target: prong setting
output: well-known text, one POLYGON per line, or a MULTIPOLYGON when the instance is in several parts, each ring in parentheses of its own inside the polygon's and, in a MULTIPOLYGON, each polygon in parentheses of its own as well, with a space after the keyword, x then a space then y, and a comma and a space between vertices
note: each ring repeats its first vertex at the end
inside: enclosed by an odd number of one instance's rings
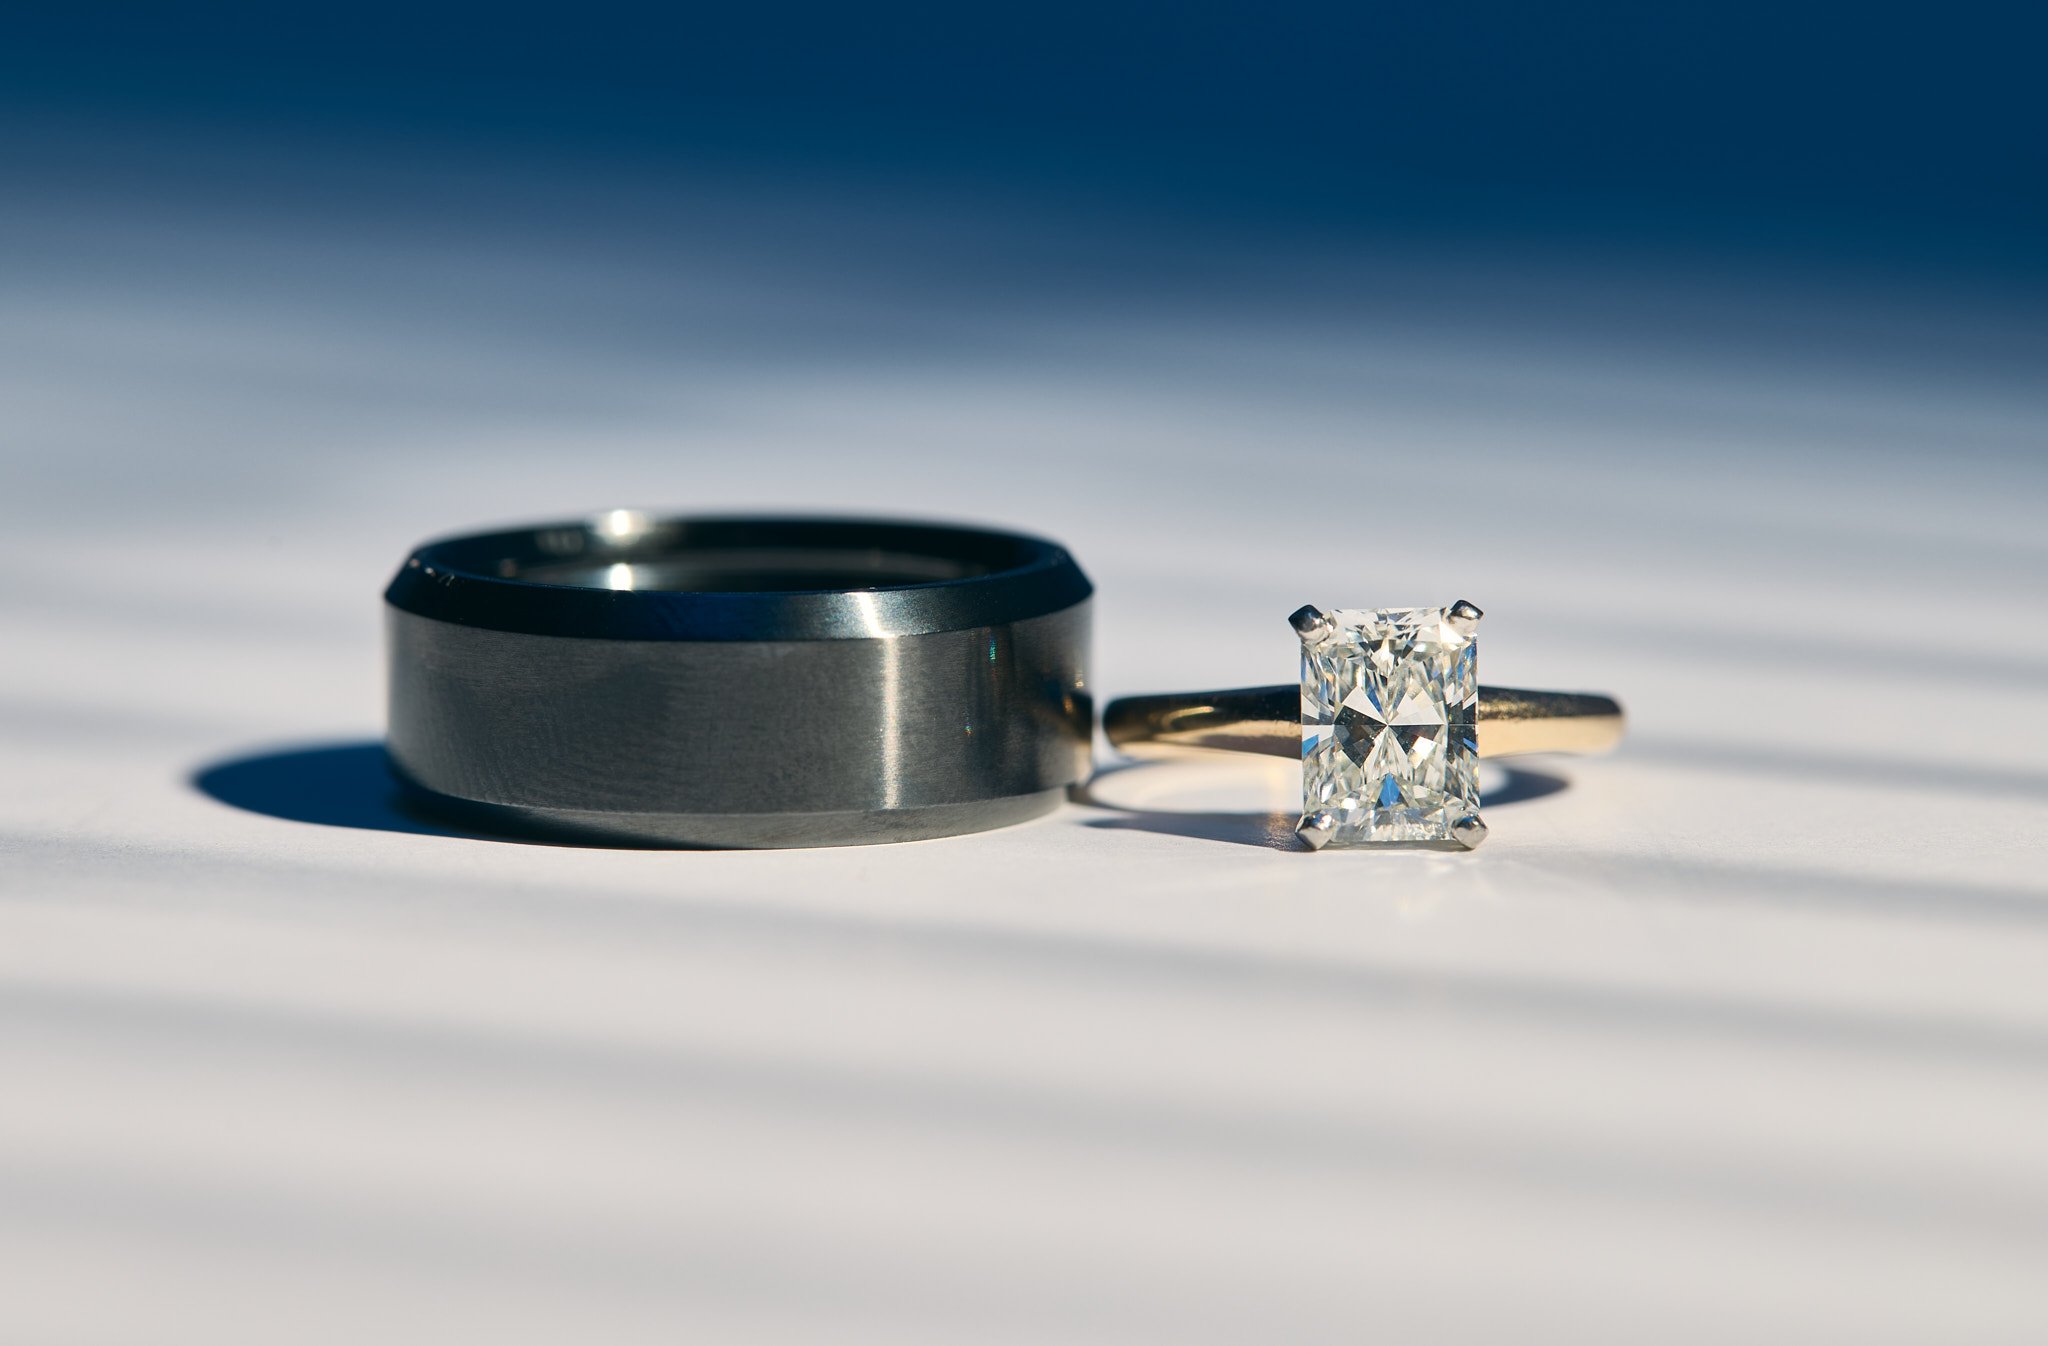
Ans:
POLYGON ((1461 599, 1446 610, 1448 624, 1461 635, 1469 637, 1475 634, 1479 623, 1484 614, 1481 609, 1469 601, 1461 599))
POLYGON ((1301 644, 1302 822, 1311 827, 1326 812, 1336 825, 1327 839, 1303 835, 1306 843, 1329 849, 1421 843, 1477 845, 1453 834, 1453 824, 1476 820, 1481 806, 1476 762, 1477 638, 1457 629, 1452 607, 1478 612, 1473 604, 1424 608, 1307 610, 1296 617, 1297 628, 1321 616, 1331 629, 1321 640, 1301 644))
POLYGON ((1305 645, 1316 645, 1327 639, 1335 631, 1335 625, 1331 618, 1313 605, 1304 605, 1289 616, 1289 623, 1305 645))
POLYGON ((1451 829, 1452 838, 1468 850, 1474 850, 1484 843, 1489 833, 1486 825, 1477 814, 1461 817, 1453 823, 1451 829))
POLYGON ((1319 851, 1328 843, 1336 829, 1337 821, 1334 815, 1327 811, 1317 811, 1303 816, 1295 830, 1297 835, 1311 851, 1319 851))

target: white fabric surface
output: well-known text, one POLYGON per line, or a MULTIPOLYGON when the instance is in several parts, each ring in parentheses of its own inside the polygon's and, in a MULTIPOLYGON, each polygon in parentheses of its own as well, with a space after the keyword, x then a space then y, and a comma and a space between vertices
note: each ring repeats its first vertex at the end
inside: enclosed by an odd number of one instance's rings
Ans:
POLYGON ((1726 265, 1717 271, 1491 251, 1150 235, 901 206, 690 192, 563 204, 546 184, 436 184, 437 217, 343 193, 212 205, 48 187, 8 205, 0 279, 0 1340, 25 1343, 626 1342, 2037 1342, 2048 1338, 2048 767, 2048 411, 2031 300, 1726 265), (435 532, 619 506, 862 510, 992 520, 1065 539, 1097 582, 1098 694, 1290 680, 1294 606, 1479 602, 1488 681, 1619 693, 1634 717, 1618 757, 1536 764, 1569 787, 1493 808, 1483 852, 1303 855, 1270 843, 1294 782, 1248 761, 1116 771, 1089 805, 1001 833, 886 848, 755 854, 573 850, 443 835, 407 824, 360 769, 380 728, 378 591, 409 545, 435 532), (194 778, 240 761, 231 788, 283 791, 271 812, 213 798, 194 778))

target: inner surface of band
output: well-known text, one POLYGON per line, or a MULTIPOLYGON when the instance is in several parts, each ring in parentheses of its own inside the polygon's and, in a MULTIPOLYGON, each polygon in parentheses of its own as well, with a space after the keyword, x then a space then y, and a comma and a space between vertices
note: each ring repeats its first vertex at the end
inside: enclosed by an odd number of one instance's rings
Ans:
POLYGON ((987 529, 902 521, 803 517, 665 517, 617 509, 578 521, 444 539, 417 548, 385 593, 392 606, 419 616, 487 629, 562 637, 638 640, 752 641, 884 638, 999 626, 1067 609, 1089 598, 1092 587, 1064 549, 1044 539, 987 529))
POLYGON ((500 574, 536 582, 624 591, 702 592, 776 592, 859 589, 950 581, 987 573, 988 566, 957 558, 878 549, 706 548, 679 553, 617 549, 601 560, 542 561, 500 568, 500 574))
POLYGON ((444 561, 502 579, 616 590, 735 593, 850 590, 959 581, 1029 564, 1043 550, 1033 538, 941 526, 824 519, 656 518, 634 511, 612 511, 579 525, 481 535, 439 547, 444 561))
MULTIPOLYGON (((1104 711, 1104 731, 1112 745, 1127 751, 1157 747, 1238 751, 1299 758, 1301 751, 1300 689, 1295 684, 1212 692, 1128 697, 1112 701, 1104 711)), ((1617 745, 1625 723, 1620 704, 1605 695, 1535 691, 1481 686, 1475 718, 1480 756, 1494 757, 1543 752, 1602 753, 1617 745)))

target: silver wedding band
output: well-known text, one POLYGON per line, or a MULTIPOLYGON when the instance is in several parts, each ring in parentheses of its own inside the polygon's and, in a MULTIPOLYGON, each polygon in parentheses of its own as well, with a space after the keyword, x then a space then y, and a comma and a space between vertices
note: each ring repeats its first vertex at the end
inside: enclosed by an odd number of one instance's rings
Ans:
POLYGON ((621 509, 583 521, 452 538, 417 548, 388 587, 389 753, 395 772, 420 803, 469 825, 563 840, 671 846, 768 847, 862 844, 943 836, 1005 825, 1050 811, 1089 770, 1092 715, 1087 683, 1091 584, 1062 546, 1028 535, 926 524, 803 518, 661 518, 621 509))

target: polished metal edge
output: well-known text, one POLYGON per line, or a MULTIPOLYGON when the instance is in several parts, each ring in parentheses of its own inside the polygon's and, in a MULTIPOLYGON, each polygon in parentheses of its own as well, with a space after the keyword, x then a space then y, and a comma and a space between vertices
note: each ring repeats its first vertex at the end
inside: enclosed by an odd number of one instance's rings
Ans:
POLYGON ((635 641, 727 641, 873 639, 1006 624, 1062 610, 1091 597, 1093 587, 1065 549, 1049 540, 1000 530, 911 522, 799 517, 658 516, 614 510, 592 518, 444 538, 415 548, 386 590, 386 601, 400 610, 449 623, 524 634, 635 641), (794 553, 898 555, 956 564, 973 573, 915 583, 888 583, 805 590, 703 591, 613 588, 584 583, 552 583, 527 577, 565 565, 658 564, 705 552, 748 548, 794 553))
POLYGON ((549 844, 664 849, 769 849, 886 844, 958 836, 1020 824, 1049 814, 1067 798, 1067 787, 1056 787, 1026 795, 905 809, 834 812, 729 814, 699 813, 619 813, 509 806, 466 800, 427 789, 394 764, 393 769, 409 806, 426 817, 466 830, 549 844))

